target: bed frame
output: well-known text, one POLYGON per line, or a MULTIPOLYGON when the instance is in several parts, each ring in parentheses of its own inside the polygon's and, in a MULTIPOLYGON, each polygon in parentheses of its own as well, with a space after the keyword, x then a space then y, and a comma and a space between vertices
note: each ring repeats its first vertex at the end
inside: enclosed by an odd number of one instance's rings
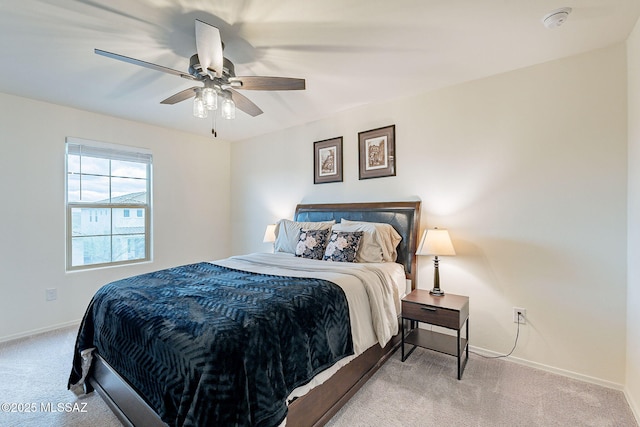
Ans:
MULTIPOLYGON (((334 375, 322 384, 314 388, 308 393, 290 403, 287 418, 287 426, 324 426, 339 410, 397 349, 401 338, 397 335, 383 348, 378 345, 374 345, 342 368, 334 375)), ((405 202, 332 204, 298 204, 293 218, 297 221, 313 221, 334 220, 338 223, 342 219, 389 223, 401 234, 402 240, 398 248, 398 262, 405 266, 406 276, 411 282, 411 288, 415 290, 417 273, 416 266, 416 250, 420 217, 420 201, 405 202)), ((121 376, 103 359, 97 354, 90 373, 89 382, 125 426, 163 427, 167 426, 155 412, 121 376)))

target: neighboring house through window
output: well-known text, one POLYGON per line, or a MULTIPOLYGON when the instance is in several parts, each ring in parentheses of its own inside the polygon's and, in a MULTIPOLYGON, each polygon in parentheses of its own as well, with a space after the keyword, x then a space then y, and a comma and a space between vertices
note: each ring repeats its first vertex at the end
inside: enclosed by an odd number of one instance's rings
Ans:
POLYGON ((66 198, 67 220, 67 269, 71 270, 146 261, 150 260, 151 176, 152 155, 149 150, 102 143, 67 137, 66 148, 66 198))

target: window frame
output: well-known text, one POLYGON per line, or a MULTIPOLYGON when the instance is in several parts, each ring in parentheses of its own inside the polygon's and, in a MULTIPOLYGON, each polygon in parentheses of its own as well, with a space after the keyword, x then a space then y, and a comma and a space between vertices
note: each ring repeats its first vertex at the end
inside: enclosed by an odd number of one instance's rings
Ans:
MULTIPOLYGON (((152 168, 153 162, 151 150, 121 145, 111 144, 71 137, 67 137, 65 143, 65 202, 66 228, 65 232, 66 250, 66 271, 70 272, 77 271, 150 262, 152 258, 152 168), (84 147, 110 150, 117 153, 129 153, 133 156, 137 154, 148 160, 144 161, 126 160, 146 164, 146 203, 135 203, 73 202, 69 201, 69 145, 79 145, 84 147), (110 233, 92 235, 92 237, 109 237, 112 244, 114 237, 126 235, 139 235, 144 236, 144 257, 128 260, 113 261, 78 265, 73 265, 73 238, 78 236, 73 236, 73 209, 96 209, 96 216, 98 211, 103 209, 107 211, 110 217, 110 233), (114 211, 119 209, 144 210, 144 233, 114 234, 114 211)), ((103 157, 93 155, 92 157, 103 158, 113 160, 115 159, 107 156, 103 157)), ((110 244, 110 255, 113 260, 113 245, 110 244)), ((114 178, 109 170, 109 179, 114 178)))

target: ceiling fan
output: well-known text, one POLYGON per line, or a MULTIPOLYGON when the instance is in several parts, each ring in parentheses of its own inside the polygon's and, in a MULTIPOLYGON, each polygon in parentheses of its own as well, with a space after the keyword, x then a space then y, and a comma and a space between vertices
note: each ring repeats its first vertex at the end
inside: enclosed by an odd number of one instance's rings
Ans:
POLYGON ((194 97, 194 116, 202 118, 207 117, 207 111, 218 109, 218 98, 221 98, 220 107, 222 117, 228 119, 235 118, 235 107, 254 117, 264 113, 257 105, 236 90, 305 90, 305 80, 297 78, 254 76, 236 76, 233 63, 222 55, 224 46, 218 28, 199 20, 195 20, 196 49, 197 53, 191 56, 188 72, 184 72, 144 61, 98 49, 94 50, 96 54, 185 78, 202 83, 202 86, 195 86, 179 92, 160 102, 171 105, 194 97))

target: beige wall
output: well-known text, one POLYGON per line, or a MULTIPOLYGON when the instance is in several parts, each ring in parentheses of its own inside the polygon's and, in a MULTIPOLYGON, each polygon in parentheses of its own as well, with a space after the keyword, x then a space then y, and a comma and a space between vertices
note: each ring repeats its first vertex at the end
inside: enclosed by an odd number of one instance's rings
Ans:
MULTIPOLYGON (((459 255, 441 260, 441 284, 445 291, 471 296, 471 345, 496 353, 509 352, 517 330, 512 318, 512 307, 526 307, 529 323, 522 330, 514 356, 524 362, 620 388, 625 381, 626 305, 627 138, 625 46, 618 46, 548 63, 401 100, 345 111, 323 120, 231 145, 231 194, 233 253, 270 250, 269 245, 261 242, 265 226, 284 216, 290 218, 298 202, 375 201, 421 198, 423 227, 448 227, 459 255), (396 124, 397 152, 397 177, 358 181, 357 132, 391 124, 396 124), (313 141, 344 136, 344 183, 313 185, 313 141)), ((419 259, 420 289, 432 287, 432 261, 419 259)))
POLYGON ((229 147, 226 143, 179 132, 7 95, 0 93, 0 242, 0 341, 80 320, 92 295, 101 285, 118 278, 186 263, 223 257, 229 254, 230 241, 229 222, 229 147), (65 242, 64 169, 66 136, 70 136, 151 149, 153 153, 153 262, 136 265, 69 273, 65 273, 65 242), (58 300, 45 302, 46 288, 57 288, 58 300))
POLYGON ((627 346, 626 387, 625 392, 638 420, 640 420, 640 277, 640 226, 639 220, 640 216, 640 24, 639 22, 627 42, 628 64, 628 109, 629 149, 628 162, 629 166, 628 227, 628 256, 627 323, 627 346))

